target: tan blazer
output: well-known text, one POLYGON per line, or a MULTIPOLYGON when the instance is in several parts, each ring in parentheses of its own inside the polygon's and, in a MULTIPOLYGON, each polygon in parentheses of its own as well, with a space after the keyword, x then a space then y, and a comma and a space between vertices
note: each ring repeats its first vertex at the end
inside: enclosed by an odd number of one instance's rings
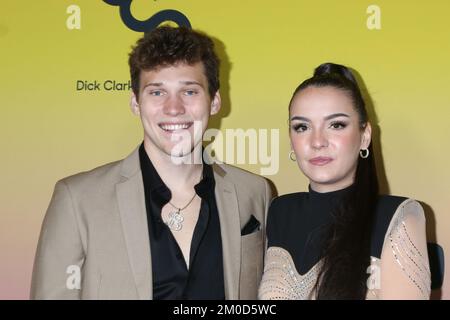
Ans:
MULTIPOLYGON (((104 166, 63 179, 57 183, 43 223, 34 264, 31 294, 31 299, 152 299, 152 259, 158 260, 158 256, 151 256, 142 176, 140 166, 138 148, 133 153, 123 160, 108 164, 104 166)), ((215 192, 220 222, 223 253, 225 295, 227 299, 256 299, 258 286, 262 275, 265 234, 266 213, 271 199, 271 192, 267 181, 263 178, 232 166, 213 164, 213 170, 216 183, 215 192), (261 230, 241 237, 241 229, 253 214, 261 223, 261 230)))

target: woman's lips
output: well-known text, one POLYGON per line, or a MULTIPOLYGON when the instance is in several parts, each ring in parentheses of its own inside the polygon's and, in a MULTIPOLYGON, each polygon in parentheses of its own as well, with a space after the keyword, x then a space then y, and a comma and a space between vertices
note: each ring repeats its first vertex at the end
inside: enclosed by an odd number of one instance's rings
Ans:
POLYGON ((319 166, 323 166, 333 161, 333 159, 329 157, 315 157, 317 158, 310 159, 309 162, 313 165, 319 166))

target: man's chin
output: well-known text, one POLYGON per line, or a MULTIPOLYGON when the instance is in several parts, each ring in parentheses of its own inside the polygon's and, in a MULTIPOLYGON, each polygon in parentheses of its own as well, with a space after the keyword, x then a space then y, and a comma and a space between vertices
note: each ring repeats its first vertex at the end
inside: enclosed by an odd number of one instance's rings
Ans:
MULTIPOLYGON (((190 145, 192 146, 189 146, 174 148, 167 150, 166 154, 170 156, 172 161, 176 164, 187 163, 185 164, 201 163, 201 158, 202 153, 201 152, 199 153, 195 152, 196 149, 194 145, 190 145)), ((199 144, 200 148, 201 151, 201 144, 199 144)))

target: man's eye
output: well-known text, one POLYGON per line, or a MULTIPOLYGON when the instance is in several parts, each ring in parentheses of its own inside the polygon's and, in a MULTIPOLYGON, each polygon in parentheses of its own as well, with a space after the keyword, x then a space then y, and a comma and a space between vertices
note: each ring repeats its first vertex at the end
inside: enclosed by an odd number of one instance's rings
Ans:
POLYGON ((187 90, 186 89, 185 94, 189 96, 196 95, 197 93, 197 91, 195 90, 187 90))
POLYGON ((334 122, 330 124, 330 127, 334 129, 342 129, 346 127, 347 125, 346 123, 342 122, 334 122))
POLYGON ((163 94, 163 92, 159 90, 154 90, 150 92, 150 95, 157 96, 162 96, 163 94))
POLYGON ((297 132, 303 132, 307 130, 307 125, 305 124, 300 124, 302 123, 298 124, 292 125, 292 129, 297 132))

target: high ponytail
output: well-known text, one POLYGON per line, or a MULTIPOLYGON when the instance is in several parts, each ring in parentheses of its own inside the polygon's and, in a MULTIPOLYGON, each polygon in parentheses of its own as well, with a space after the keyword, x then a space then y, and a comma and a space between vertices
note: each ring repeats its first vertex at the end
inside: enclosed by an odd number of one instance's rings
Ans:
MULTIPOLYGON (((370 264, 370 242, 374 217, 374 213, 379 194, 379 190, 373 151, 369 145, 369 156, 365 159, 359 157, 353 186, 347 194, 337 209, 332 213, 334 221, 327 233, 322 254, 323 262, 315 287, 317 299, 364 299, 367 291, 366 283, 368 276, 367 269, 370 264)), ((342 90, 348 94, 359 117, 360 130, 364 130, 368 122, 368 117, 364 100, 355 77, 346 66, 330 63, 324 63, 315 69, 313 77, 304 81, 294 92, 290 105, 296 94, 310 86, 319 87, 325 87, 330 86, 342 90)))
POLYGON ((320 77, 333 76, 338 76, 344 78, 348 80, 357 86, 357 82, 351 71, 346 67, 342 65, 331 63, 324 63, 319 66, 314 70, 314 74, 313 77, 320 77))

